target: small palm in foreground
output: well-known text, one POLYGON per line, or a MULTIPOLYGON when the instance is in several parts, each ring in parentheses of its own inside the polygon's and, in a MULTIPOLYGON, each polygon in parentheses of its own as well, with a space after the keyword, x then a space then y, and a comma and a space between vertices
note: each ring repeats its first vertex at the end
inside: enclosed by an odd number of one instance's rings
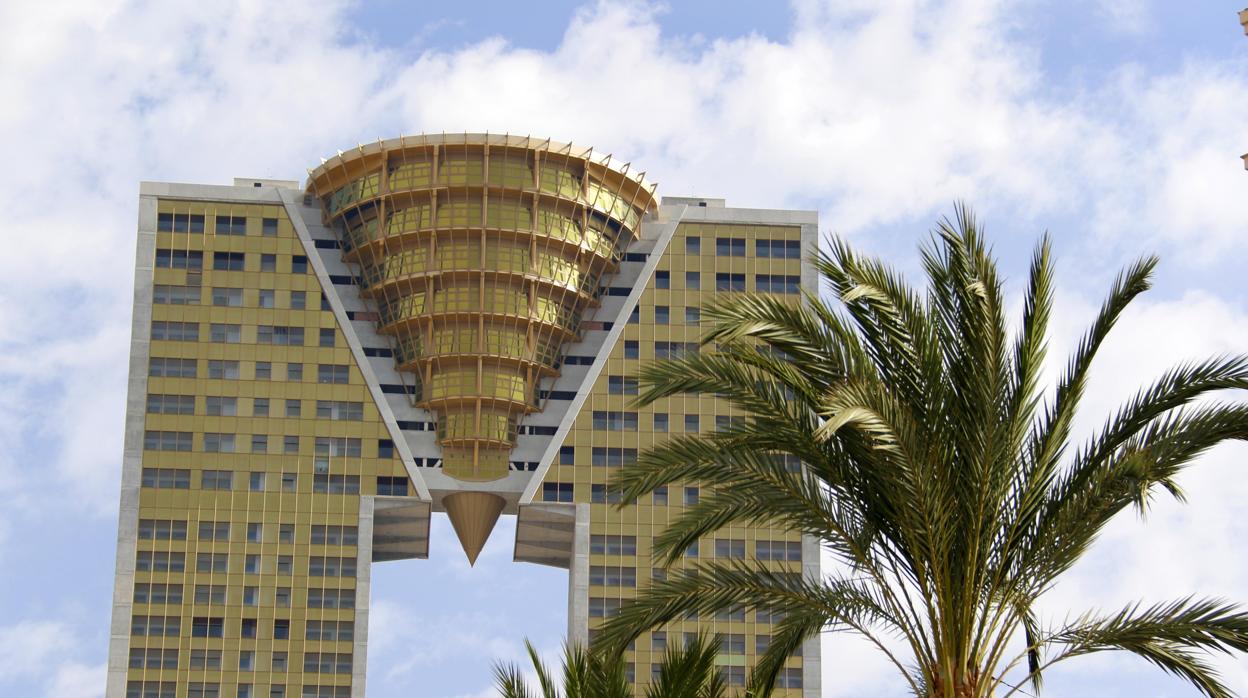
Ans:
POLYGON ((769 296, 742 295, 703 311, 714 326, 702 340, 719 351, 652 365, 643 371, 643 405, 680 393, 719 394, 748 417, 721 433, 675 438, 648 452, 616 479, 626 503, 669 483, 701 482, 705 494, 656 540, 656 555, 671 563, 698 539, 734 523, 789 528, 814 536, 844 565, 823 579, 795 579, 749 561, 702 562, 695 573, 673 572, 608 622, 599 641, 612 649, 640 632, 697 611, 705 616, 732 606, 768 607, 785 615, 752 677, 752 689, 761 696, 789 654, 805 639, 824 630, 849 630, 866 637, 897 667, 915 695, 936 698, 981 698, 1015 692, 1004 677, 1025 675, 1038 690, 1044 668, 1073 657, 1108 650, 1130 651, 1215 697, 1231 695, 1207 660, 1211 651, 1248 651, 1248 616, 1237 605, 1189 598, 1147 607, 1136 604, 1108 614, 1090 613, 1049 626, 1036 615, 1037 600, 1085 553, 1108 522, 1127 507, 1142 510, 1159 490, 1182 497, 1175 478, 1194 459, 1223 440, 1248 438, 1248 405, 1204 400, 1214 390, 1248 388, 1248 360, 1238 356, 1180 365, 1134 396, 1084 445, 1073 448, 1069 436, 1093 358, 1130 301, 1148 288, 1155 259, 1145 259, 1125 269, 1047 399, 1041 378, 1054 288, 1047 238, 1033 256, 1019 330, 1010 335, 997 267, 971 215, 960 207, 955 221, 943 221, 922 253, 929 289, 917 294, 894 272, 836 239, 814 265, 844 311, 812 296, 802 308, 769 296), (803 473, 790 472, 777 454, 792 454, 807 464, 803 473), (903 650, 891 651, 889 638, 901 639, 903 650))
MULTIPOLYGON (((540 698, 630 698, 634 695, 626 677, 623 656, 618 653, 611 656, 588 652, 578 646, 565 646, 562 664, 562 681, 558 683, 530 643, 525 642, 540 688, 540 698)), ((666 652, 658 674, 647 689, 646 698, 723 698, 726 694, 726 686, 715 665, 718 643, 712 639, 701 637, 682 649, 671 649, 666 652)), ((494 672, 502 698, 529 698, 534 695, 529 692, 520 669, 514 665, 496 665, 494 672)))

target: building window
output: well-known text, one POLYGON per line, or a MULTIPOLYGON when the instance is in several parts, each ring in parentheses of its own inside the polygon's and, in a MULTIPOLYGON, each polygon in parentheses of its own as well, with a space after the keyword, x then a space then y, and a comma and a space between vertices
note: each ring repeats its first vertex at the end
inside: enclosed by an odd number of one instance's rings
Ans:
POLYGON ((187 526, 186 521, 172 520, 164 520, 142 519, 139 524, 138 533, 138 538, 142 540, 172 540, 181 541, 186 540, 187 526))
POLYGON ((158 304, 183 305, 200 304, 201 289, 197 287, 170 285, 155 285, 153 293, 153 303, 158 304))
POLYGON ((684 416, 684 431, 688 433, 698 432, 700 428, 700 417, 696 414, 688 414, 684 416))
POLYGON ((227 491, 232 489, 232 471, 216 470, 205 470, 201 472, 201 488, 205 490, 223 490, 227 491))
POLYGON ((637 395, 639 391, 639 384, 638 379, 634 377, 620 376, 608 376, 608 390, 609 394, 625 395, 637 395))
POLYGON ((761 540, 755 542, 757 559, 762 560, 795 561, 802 561, 801 541, 767 541, 761 540))
POLYGON ((258 624, 257 619, 251 618, 245 618, 241 620, 240 632, 240 636, 245 639, 255 639, 257 636, 258 624))
POLYGON ((590 585, 614 587, 636 587, 636 569, 632 567, 590 566, 590 585))
POLYGON ((756 256, 763 258, 801 259, 801 243, 797 240, 756 240, 756 256))
POLYGON ((696 306, 690 306, 685 308, 685 325, 695 326, 700 324, 700 308, 696 306))
POLYGON ((728 257, 744 257, 746 252, 746 240, 743 238, 716 238, 716 255, 728 257))
POLYGON ((745 274, 729 273, 716 273, 716 291, 721 292, 744 292, 746 288, 745 274))
POLYGON ((151 325, 151 339, 169 341, 199 341, 199 323, 163 321, 153 321, 151 325))
POLYGON ((147 583, 139 583, 134 585, 133 599, 134 603, 143 603, 155 605, 174 604, 181 604, 183 599, 183 590, 181 584, 147 583))
POLYGON ((637 431, 638 425, 638 416, 636 412, 614 411, 593 411, 592 416, 593 429, 597 430, 618 431, 637 431))
POLYGON ((306 309, 306 292, 302 291, 291 291, 289 307, 295 310, 302 310, 306 309))
POLYGON ((226 585, 201 585, 195 585, 194 596, 194 604, 217 605, 224 605, 226 598, 226 585))
POLYGON ((255 380, 271 380, 272 374, 272 366, 271 362, 265 361, 257 361, 255 364, 254 376, 255 380))
POLYGON ((246 218, 241 216, 225 216, 217 215, 215 218, 215 232, 219 235, 246 235, 246 218))
POLYGON ((205 433, 203 443, 203 451, 210 453, 231 453, 235 452, 235 434, 209 433, 205 433))
POLYGON ((289 523, 279 524, 279 532, 278 539, 279 543, 292 544, 295 542, 294 525, 289 523))
POLYGON ((318 364, 318 383, 335 384, 347 384, 349 381, 349 365, 325 364, 318 364))
POLYGON ((624 345, 624 359, 639 359, 639 340, 625 340, 624 345))
POLYGON ((204 233, 205 216, 201 214, 158 213, 157 232, 164 232, 204 233))
POLYGON ((249 490, 255 492, 261 492, 265 491, 265 473, 261 472, 253 472, 249 474, 249 490))
POLYGON ((304 342, 304 328, 292 326, 282 326, 258 325, 257 330, 256 342, 259 344, 289 346, 302 346, 304 342))
POLYGON ((270 409, 270 402, 269 398, 253 398, 253 417, 265 417, 269 416, 270 409))
POLYGON ((263 236, 276 236, 278 231, 278 220, 275 218, 262 218, 261 229, 263 236))
POLYGON ((228 324, 214 323, 210 325, 210 342, 219 343, 237 343, 241 342, 241 326, 237 324, 228 324))
POLYGON ((670 272, 665 270, 659 270, 655 272, 655 288, 661 290, 670 289, 670 272))
POLYGON ((318 577, 337 577, 354 578, 356 573, 356 561, 354 557, 332 557, 310 556, 309 561, 309 576, 318 577))
POLYGON ((173 395, 149 394, 147 400, 147 412, 154 414, 167 414, 190 415, 195 413, 195 397, 191 395, 173 395))
POLYGON ((634 448, 606 447, 592 447, 591 465, 602 467, 620 467, 636 463, 638 451, 634 448))
POLYGON ((670 324, 670 306, 655 306, 654 311, 654 320, 657 325, 665 325, 670 324))
POLYGON ((317 400, 316 410, 317 418, 345 421, 361 421, 363 417, 363 402, 317 400))
POLYGON ((251 453, 262 454, 267 452, 268 443, 268 439, 267 435, 257 435, 253 434, 251 438, 251 453))
POLYGON ((185 269, 195 271, 201 270, 203 266, 203 251, 196 251, 156 249, 155 264, 156 268, 185 269))
POLYGON ((266 309, 270 309, 275 307, 275 291, 271 289, 260 289, 258 293, 258 307, 266 309))
POLYGON ((287 363, 287 380, 292 382, 297 381, 302 381, 303 375, 303 365, 300 363, 287 363))
POLYGON ((193 359, 186 359, 154 357, 149 360, 149 375, 153 377, 172 377, 195 378, 197 374, 197 361, 193 359))
POLYGON ((543 501, 548 502, 564 502, 569 503, 573 502, 573 483, 568 483, 547 482, 543 484, 543 501))
POLYGON ((684 487, 684 495, 683 502, 685 506, 693 506, 699 503, 699 487, 684 487))
POLYGON ((192 451, 192 432, 152 431, 145 431, 144 450, 177 451, 192 451))
POLYGON ((389 439, 380 439, 378 441, 377 458, 394 458, 395 446, 393 441, 389 439))
POLYGON ((639 324, 640 320, 640 313, 639 306, 634 306, 631 311, 626 324, 639 324))
POLYGON ((223 638, 224 619, 212 617, 194 617, 192 620, 192 637, 211 638, 223 638))
POLYGON ((740 559, 745 557, 745 541, 742 539, 715 539, 715 555, 717 558, 740 559))
POLYGON ((299 452, 299 436, 283 436, 283 453, 288 454, 294 454, 299 452))
POLYGON ((263 524, 258 522, 252 522, 247 524, 247 536, 246 541, 254 543, 260 543, 263 539, 263 524))
POLYGON ((668 491, 666 486, 661 486, 655 488, 652 492, 652 503, 656 506, 666 506, 668 503, 668 491))
POLYGON ((636 536, 591 534, 590 549, 591 554, 617 555, 636 556, 636 536))
POLYGON ((346 545, 353 546, 358 544, 358 527, 352 526, 312 525, 310 540, 312 544, 325 545, 346 545))
MULTIPOLYGON (((284 492, 292 493, 297 491, 297 473, 281 473, 281 490, 284 492)), ((297 437, 291 437, 296 439, 296 453, 297 451, 297 437)))
POLYGON ((214 396, 207 396, 205 399, 206 415, 211 416, 237 416, 237 398, 232 397, 214 396))
POLYGON ((197 573, 224 573, 228 571, 228 553, 197 553, 196 570, 197 573))
POLYGON ((621 606, 621 599, 615 598, 589 598, 589 616, 597 618, 608 618, 617 614, 621 606))
POLYGON ((391 477, 380 476, 377 479, 377 494, 388 496, 408 496, 408 478, 400 476, 391 477))
POLYGON ((243 290, 240 288, 212 288, 212 303, 214 306, 235 307, 241 307, 243 304, 243 290))
POLYGON ((756 292, 763 293, 795 294, 800 292, 800 276, 794 275, 782 275, 758 274, 755 277, 756 292))
POLYGON ((689 290, 700 290, 700 280, 701 276, 700 272, 695 271, 691 271, 685 273, 685 287, 689 290))
POLYGON ((154 468, 142 468, 141 485, 144 487, 166 489, 190 489, 190 471, 186 469, 154 468))
POLYGON ((610 488, 605 484, 591 484, 591 503, 604 503, 617 504, 622 501, 622 492, 610 488))
POLYGON ((134 615, 132 619, 131 634, 135 636, 162 637, 178 637, 180 633, 180 618, 176 616, 156 616, 134 615))
POLYGON ((561 446, 559 452, 559 465, 575 465, 575 446, 561 446))
POLYGON ((260 272, 276 272, 276 254, 261 254, 261 265, 260 272))
POLYGON ((290 418, 297 418, 301 416, 301 401, 297 399, 287 399, 285 402, 285 417, 290 418))
POLYGON ((245 254, 240 252, 214 252, 213 257, 213 269, 220 271, 243 271, 245 262, 245 254))
POLYGON ((308 257, 301 255, 294 255, 291 259, 291 272, 297 274, 307 273, 308 269, 308 257))
POLYGON ((319 334, 319 346, 324 347, 331 347, 335 346, 335 330, 332 328, 321 328, 319 334))
POLYGON ((701 251, 700 248, 700 237, 696 236, 689 236, 685 238, 685 253, 688 255, 700 255, 701 251))
POLYGON ((313 493, 338 494, 359 494, 359 476, 355 475, 327 474, 314 474, 313 493))
POLYGON ((226 521, 199 521, 198 539, 202 541, 228 541, 230 532, 230 522, 226 521))

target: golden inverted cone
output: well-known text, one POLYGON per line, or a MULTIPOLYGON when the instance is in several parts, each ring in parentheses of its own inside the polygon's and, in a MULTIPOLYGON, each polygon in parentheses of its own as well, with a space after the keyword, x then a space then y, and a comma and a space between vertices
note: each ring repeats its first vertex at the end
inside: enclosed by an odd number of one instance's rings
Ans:
POLYGON ((443 503, 451 522, 471 565, 475 565, 476 560, 498 519, 505 505, 505 499, 496 495, 479 492, 460 492, 444 496, 443 503))

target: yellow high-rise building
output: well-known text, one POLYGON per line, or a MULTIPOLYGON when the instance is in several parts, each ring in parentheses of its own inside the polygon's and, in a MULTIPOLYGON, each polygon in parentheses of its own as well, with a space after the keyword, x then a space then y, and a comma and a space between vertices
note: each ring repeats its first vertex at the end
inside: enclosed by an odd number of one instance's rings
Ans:
MULTIPOLYGON (((738 416, 713 395, 677 397, 640 409, 633 404, 641 364, 698 349, 700 309, 718 295, 749 291, 783 294, 797 304, 815 276, 803 257, 816 243, 814 212, 729 208, 719 199, 656 197, 655 188, 629 165, 571 145, 518 137, 468 134, 395 138, 341 153, 310 172, 307 182, 237 179, 232 186, 143 183, 140 197, 135 303, 107 698, 332 698, 364 696, 371 564, 429 556, 429 516, 444 511, 473 561, 501 515, 517 516, 514 560, 569 569, 568 638, 582 642, 624 602, 666 573, 651 562, 651 539, 699 495, 696 483, 660 491, 637 505, 618 510, 606 489, 611 473, 669 434, 714 431, 738 416)), ((665 647, 705 629, 722 636, 721 671, 737 687, 768 641, 774 619, 765 612, 737 611, 674 623, 640 637, 627 658, 637 686, 645 686, 665 647)), ((790 531, 741 527, 701 542, 680 565, 717 557, 758 557, 779 570, 819 574, 819 545, 790 531)), ((819 696, 820 649, 815 639, 784 670, 779 696, 819 696)))

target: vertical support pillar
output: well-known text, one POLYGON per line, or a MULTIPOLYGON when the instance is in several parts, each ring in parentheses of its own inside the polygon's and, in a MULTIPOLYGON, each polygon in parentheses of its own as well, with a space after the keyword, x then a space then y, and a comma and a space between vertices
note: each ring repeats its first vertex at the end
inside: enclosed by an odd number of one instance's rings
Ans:
POLYGON ((569 645, 588 646, 589 554, 590 532, 590 505, 586 503, 579 503, 575 505, 575 517, 571 559, 569 567, 568 616, 567 641, 569 645))
POLYGON ((352 665, 351 698, 365 698, 365 686, 367 663, 367 644, 369 620, 369 603, 371 591, 371 568, 373 548, 373 535, 375 508, 375 497, 365 495, 360 497, 359 518, 358 522, 354 634, 352 665))

